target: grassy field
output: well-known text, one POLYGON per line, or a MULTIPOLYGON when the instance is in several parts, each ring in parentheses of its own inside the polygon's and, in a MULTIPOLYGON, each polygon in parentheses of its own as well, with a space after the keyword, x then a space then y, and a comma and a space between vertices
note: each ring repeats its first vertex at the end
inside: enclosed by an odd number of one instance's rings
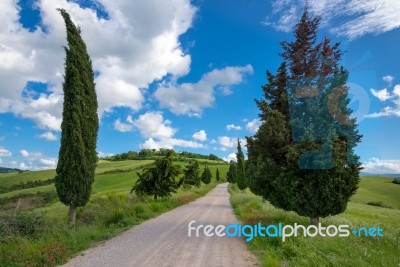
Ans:
MULTIPOLYGON (((11 201, 2 207, 8 207, 7 211, 0 212, 0 226, 8 222, 7 227, 0 228, 0 266, 52 266, 66 262, 69 258, 86 249, 118 234, 143 221, 159 215, 180 205, 188 203, 205 194, 217 184, 215 180, 215 172, 217 167, 223 179, 226 175, 229 165, 212 165, 217 162, 206 161, 213 175, 212 183, 201 187, 181 188, 169 198, 160 199, 156 201, 149 197, 141 200, 134 194, 129 193, 137 178, 137 172, 154 161, 143 160, 139 161, 126 160, 114 162, 100 161, 96 170, 96 175, 91 199, 85 207, 78 208, 76 226, 74 230, 68 228, 66 224, 68 208, 57 200, 54 184, 18 190, 0 194, 0 205, 5 201, 11 201), (20 209, 27 209, 28 211, 15 213, 16 206, 20 209), (24 205, 20 205, 22 199, 28 200, 24 205), (13 233, 15 227, 18 227, 18 234, 13 233)), ((0 174, 0 182, 5 189, 22 182, 42 180, 53 178, 55 174, 54 170, 35 171, 18 174, 0 174)), ((188 163, 182 162, 175 162, 183 167, 188 163)), ((201 172, 205 162, 200 163, 201 172)))
MULTIPOLYGON (((400 215, 399 204, 400 186, 390 183, 391 179, 376 177, 363 177, 360 184, 360 188, 349 204, 347 210, 342 214, 321 219, 322 226, 348 224, 352 230, 361 227, 382 227, 384 237, 360 237, 351 235, 348 237, 291 237, 282 242, 281 238, 267 237, 257 237, 248 243, 248 247, 255 252, 264 266, 391 266, 396 267, 400 266, 400 215), (365 205, 370 201, 381 202, 396 208, 387 208, 365 205)), ((247 190, 243 193, 234 186, 230 186, 231 200, 236 215, 244 223, 253 225, 259 222, 263 224, 276 224, 280 223, 292 225, 296 223, 309 226, 309 218, 300 216, 293 212, 288 212, 275 208, 267 202, 262 202, 261 197, 254 195, 247 190)))

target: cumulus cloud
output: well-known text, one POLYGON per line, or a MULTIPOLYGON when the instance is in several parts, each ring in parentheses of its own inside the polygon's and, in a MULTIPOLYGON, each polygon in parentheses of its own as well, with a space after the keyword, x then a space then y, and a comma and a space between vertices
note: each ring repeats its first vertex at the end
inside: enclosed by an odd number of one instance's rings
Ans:
POLYGON ((2 147, 0 147, 0 157, 7 157, 12 156, 12 153, 8 150, 2 147))
POLYGON ((363 172, 381 174, 390 174, 399 173, 400 175, 400 160, 384 160, 376 158, 371 158, 371 159, 367 161, 362 164, 363 170, 363 172))
POLYGON ((232 161, 237 162, 237 158, 235 153, 230 153, 227 157, 223 157, 222 159, 227 162, 228 162, 232 161))
POLYGON ((385 101, 391 98, 391 96, 385 87, 384 89, 380 90, 371 89, 371 93, 381 101, 385 101))
POLYGON ((100 151, 98 151, 97 154, 99 158, 103 158, 110 157, 114 155, 113 153, 108 153, 100 151))
POLYGON ((253 73, 253 69, 251 65, 245 65, 247 66, 235 67, 228 67, 221 69, 215 69, 203 75, 197 83, 186 83, 178 84, 174 82, 161 84, 157 89, 154 96, 160 103, 161 107, 167 108, 175 114, 180 115, 201 116, 203 109, 210 107, 214 104, 215 98, 215 92, 218 87, 230 88, 235 85, 242 83, 245 75, 253 73))
POLYGON ((384 81, 389 85, 387 86, 391 86, 394 79, 394 77, 389 75, 383 77, 383 81, 384 81))
POLYGON ((6 167, 13 168, 18 168, 24 170, 36 170, 51 169, 55 169, 57 165, 57 158, 45 156, 40 152, 30 152, 26 150, 20 150, 20 155, 22 156, 22 160, 20 161, 16 161, 14 160, 10 162, 6 162, 4 163, 6 167))
POLYGON ((27 157, 30 155, 28 151, 26 150, 20 150, 19 152, 21 156, 26 158, 27 157))
POLYGON ((57 140, 57 136, 54 133, 50 132, 46 132, 44 133, 36 136, 41 139, 43 139, 49 141, 55 141, 57 140))
POLYGON ((226 128, 228 131, 235 130, 241 130, 242 129, 241 126, 237 126, 233 124, 229 124, 231 125, 227 125, 226 128))
POLYGON ((398 17, 400 10, 400 2, 396 0, 371 0, 367 1, 357 0, 316 0, 312 1, 304 0, 287 0, 283 1, 279 0, 275 0, 272 5, 272 12, 265 20, 263 24, 270 26, 280 31, 290 32, 299 19, 303 11, 304 6, 308 6, 311 13, 315 15, 321 15, 322 19, 322 26, 328 27, 331 32, 339 36, 344 36, 351 40, 367 34, 380 34, 398 28, 400 24, 398 17))
POLYGON ((207 137, 207 135, 205 131, 206 130, 201 130, 199 131, 194 133, 192 137, 193 137, 193 139, 203 142, 206 141, 207 137))
POLYGON ((261 124, 259 120, 258 119, 254 119, 251 121, 247 122, 246 127, 246 129, 253 133, 257 132, 260 125, 261 124))
POLYGON ((7 0, 0 3, 0 81, 0 112, 10 112, 21 117, 35 121, 40 128, 55 131, 60 131, 62 99, 61 82, 63 78, 65 53, 62 46, 66 44, 64 23, 56 8, 64 8, 70 13, 72 20, 82 28, 82 34, 88 48, 96 74, 96 86, 100 113, 110 111, 116 107, 126 107, 136 111, 141 108, 144 100, 142 88, 147 88, 149 84, 169 74, 173 77, 183 76, 189 72, 191 57, 183 52, 179 37, 190 28, 196 11, 189 0, 168 0, 160 2, 156 0, 143 1, 120 0, 122 1, 101 0, 102 10, 107 13, 107 18, 98 17, 95 10, 88 8, 81 8, 76 2, 64 0, 46 0, 36 1, 35 4, 41 15, 41 23, 31 32, 19 23, 19 10, 18 1, 7 0), (29 81, 43 83, 48 85, 47 91, 39 96, 33 94, 25 87, 29 81))
POLYGON ((178 129, 171 127, 172 122, 168 120, 165 120, 161 112, 147 112, 147 113, 140 115, 138 119, 134 119, 129 115, 125 122, 121 122, 120 119, 117 119, 114 124, 114 128, 119 131, 126 132, 136 130, 138 130, 143 138, 147 138, 144 144, 141 145, 141 148, 152 148, 156 149, 163 148, 167 148, 171 149, 175 146, 181 147, 200 148, 205 147, 201 144, 193 141, 191 141, 180 139, 175 138, 174 136, 178 129))
POLYGON ((388 92, 386 88, 378 91, 373 89, 371 89, 371 93, 381 101, 381 102, 390 101, 390 104, 384 107, 381 111, 369 114, 364 117, 367 118, 389 117, 393 116, 396 117, 400 117, 400 84, 399 84, 394 87, 394 88, 392 92, 388 92))
POLYGON ((218 137, 218 143, 222 146, 228 148, 232 148, 237 146, 237 138, 233 138, 226 136, 222 136, 218 137))
POLYGON ((156 149, 164 148, 169 149, 173 149, 176 145, 177 147, 198 148, 204 148, 203 144, 192 141, 173 138, 164 138, 159 140, 155 140, 152 138, 150 138, 145 141, 145 143, 141 145, 141 148, 156 149))

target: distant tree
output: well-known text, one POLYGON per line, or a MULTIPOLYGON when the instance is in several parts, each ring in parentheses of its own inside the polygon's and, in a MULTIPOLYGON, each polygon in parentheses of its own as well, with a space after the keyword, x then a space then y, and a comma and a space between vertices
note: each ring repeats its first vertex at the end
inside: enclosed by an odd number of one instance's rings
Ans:
POLYGON ((191 160, 189 164, 187 165, 185 170, 184 171, 184 184, 186 184, 193 185, 198 187, 201 185, 200 172, 199 165, 198 161, 194 160, 191 160))
POLYGON ((166 197, 171 195, 171 193, 175 192, 183 182, 183 177, 179 182, 175 179, 182 173, 181 166, 173 164, 173 157, 170 151, 164 158, 156 160, 154 166, 144 169, 142 173, 138 173, 138 179, 133 187, 132 186, 131 193, 135 191, 137 195, 153 195, 155 200, 159 197, 166 197))
POLYGON ((201 177, 201 181, 206 184, 209 184, 211 181, 212 175, 210 170, 206 164, 205 166, 201 177))
POLYGON ((232 161, 230 161, 230 164, 229 169, 227 173, 227 181, 230 183, 236 183, 236 162, 232 161))
POLYGON ((240 190, 243 190, 247 188, 247 186, 245 174, 245 164, 244 155, 241 148, 241 144, 239 138, 238 140, 236 158, 237 158, 236 175, 236 182, 240 190))
POLYGON ((320 22, 319 18, 311 18, 306 7, 304 12, 294 31, 295 38, 294 42, 282 42, 283 53, 281 54, 284 60, 275 76, 267 72, 268 83, 263 87, 264 99, 256 101, 261 112, 259 116, 262 123, 255 135, 247 139, 249 168, 251 169, 248 185, 253 192, 262 196, 276 207, 297 212, 298 214, 310 217, 310 224, 317 224, 320 217, 335 215, 344 211, 350 198, 357 191, 360 167, 359 158, 353 150, 362 137, 358 134, 356 120, 350 118, 351 110, 348 106, 350 102, 348 93, 349 89, 346 85, 348 73, 339 63, 342 55, 338 44, 332 44, 328 38, 324 38, 321 42, 317 43, 317 30, 320 22))
POLYGON ((217 182, 220 181, 220 173, 218 167, 216 170, 216 180, 217 182))
POLYGON ((97 110, 98 106, 91 60, 86 50, 86 46, 81 37, 81 31, 73 24, 68 13, 64 9, 59 9, 66 25, 68 47, 65 47, 66 56, 65 65, 65 73, 63 87, 64 94, 63 111, 63 118, 61 126, 61 142, 56 173, 55 184, 58 196, 61 202, 69 207, 68 220, 68 224, 72 226, 75 224, 76 212, 76 208, 80 206, 84 206, 90 198, 97 160, 96 145, 99 124, 97 110))

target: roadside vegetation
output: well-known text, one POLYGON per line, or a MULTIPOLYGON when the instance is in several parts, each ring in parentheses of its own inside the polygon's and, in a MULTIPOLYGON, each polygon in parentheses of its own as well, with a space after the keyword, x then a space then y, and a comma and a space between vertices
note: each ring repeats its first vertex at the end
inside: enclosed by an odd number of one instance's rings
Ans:
MULTIPOLYGON (((345 212, 339 215, 322 218, 320 222, 322 226, 348 224, 350 228, 369 227, 382 227, 384 237, 359 237, 351 234, 347 237, 289 237, 284 242, 278 237, 256 237, 248 243, 248 248, 256 254, 264 266, 296 266, 300 267, 325 266, 398 266, 400 251, 400 208, 393 209, 371 206, 361 202, 367 202, 370 197, 368 189, 370 183, 386 183, 390 186, 385 191, 391 194, 376 193, 373 197, 378 201, 383 201, 400 204, 396 197, 400 195, 400 190, 397 185, 390 183, 390 179, 378 177, 362 177, 359 190, 349 203, 345 212)), ((267 201, 263 201, 261 197, 255 195, 248 190, 244 192, 238 189, 237 185, 232 184, 228 186, 231 194, 230 200, 237 218, 244 224, 253 225, 259 223, 264 225, 273 224, 297 224, 308 225, 309 219, 295 213, 276 208, 267 201)))
MULTIPOLYGON (((54 183, 47 185, 42 185, 38 182, 36 187, 10 191, 11 192, 0 194, 0 266, 52 266, 64 263, 70 258, 84 250, 116 235, 146 220, 184 204, 188 203, 205 194, 217 184, 215 177, 217 168, 221 178, 221 183, 225 181, 228 165, 222 165, 217 161, 207 161, 207 165, 213 177, 209 185, 202 184, 198 187, 187 185, 181 187, 169 197, 154 200, 152 196, 143 196, 139 197, 134 193, 130 193, 131 188, 137 182, 139 172, 153 164, 154 160, 142 160, 110 161, 100 160, 97 167, 92 196, 86 206, 77 209, 76 225, 74 230, 69 228, 66 223, 68 207, 59 202, 54 183)), ((39 181, 46 182, 49 178, 49 174, 55 174, 53 170, 6 174, 0 174, 0 184, 8 184, 7 188, 30 181, 39 181)), ((175 160, 174 163, 184 169, 188 164, 188 160, 180 161, 175 160)), ((199 161, 199 166, 203 169, 206 163, 199 161)))

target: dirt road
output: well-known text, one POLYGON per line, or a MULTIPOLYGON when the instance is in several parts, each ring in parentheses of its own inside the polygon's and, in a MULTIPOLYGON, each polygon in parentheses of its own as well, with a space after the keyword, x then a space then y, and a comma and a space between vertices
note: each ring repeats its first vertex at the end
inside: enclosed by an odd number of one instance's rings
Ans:
POLYGON ((210 267, 231 266, 257 266, 258 262, 253 254, 247 251, 244 240, 237 237, 219 237, 215 236, 209 237, 202 235, 195 237, 195 231, 192 231, 192 237, 188 237, 188 225, 190 221, 195 220, 194 226, 201 224, 226 225, 236 222, 229 200, 229 194, 227 190, 227 184, 220 184, 205 196, 189 204, 177 208, 158 217, 145 222, 104 243, 104 244, 86 251, 80 256, 73 259, 63 266, 83 266, 88 267, 113 266, 117 267, 128 266, 136 267, 183 266, 205 266, 210 267))

